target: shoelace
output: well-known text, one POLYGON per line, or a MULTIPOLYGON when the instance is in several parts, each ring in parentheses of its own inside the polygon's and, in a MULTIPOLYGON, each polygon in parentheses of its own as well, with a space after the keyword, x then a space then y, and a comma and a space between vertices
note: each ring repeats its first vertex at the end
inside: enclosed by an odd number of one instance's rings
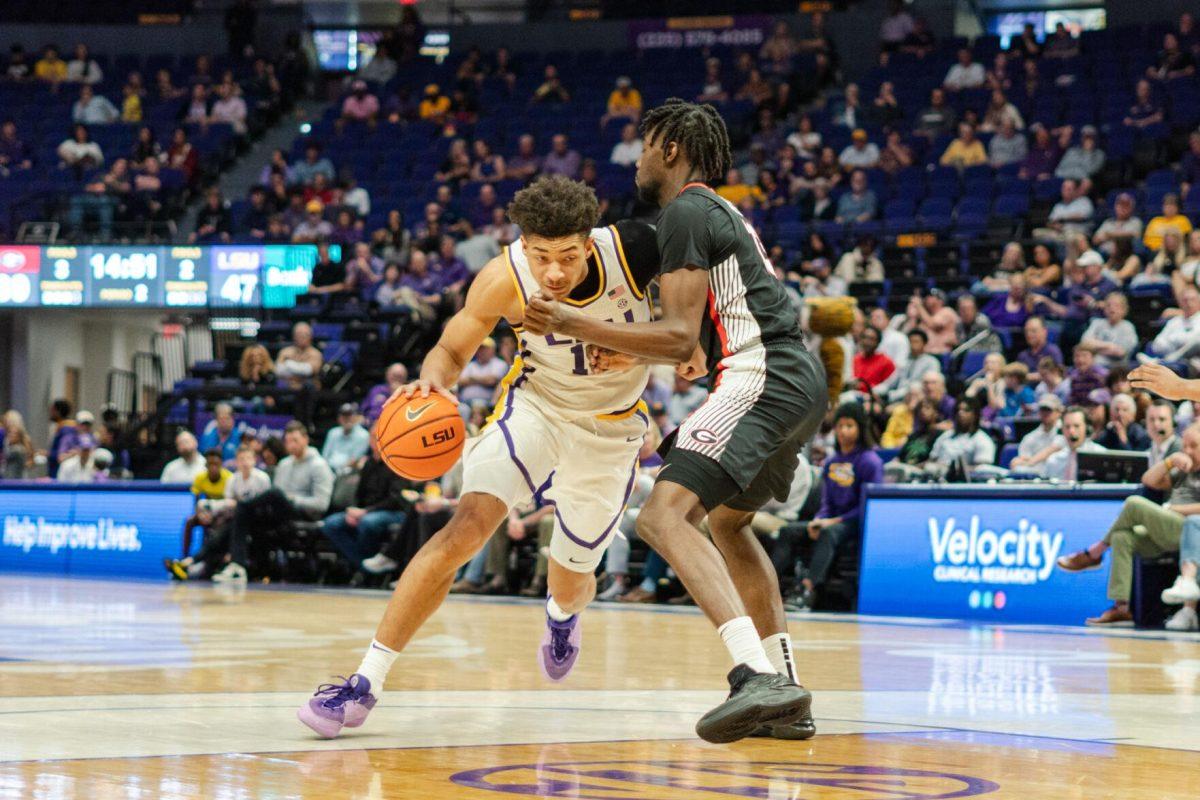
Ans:
POLYGON ((338 675, 337 677, 344 681, 340 684, 321 684, 313 696, 329 695, 321 704, 328 708, 335 708, 349 701, 356 699, 356 689, 350 683, 348 678, 338 675))
POLYGON ((557 661, 563 661, 567 656, 571 647, 569 640, 571 630, 567 628, 560 628, 556 626, 552 628, 552 639, 551 646, 553 658, 557 661))

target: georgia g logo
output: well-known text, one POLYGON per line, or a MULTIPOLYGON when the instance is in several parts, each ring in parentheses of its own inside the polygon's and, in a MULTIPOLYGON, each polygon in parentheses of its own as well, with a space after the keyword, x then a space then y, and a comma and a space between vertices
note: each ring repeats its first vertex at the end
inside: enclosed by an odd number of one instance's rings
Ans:
POLYGON ((719 440, 718 436, 711 430, 701 428, 691 431, 691 437, 696 441, 702 444, 709 445, 717 444, 719 440))

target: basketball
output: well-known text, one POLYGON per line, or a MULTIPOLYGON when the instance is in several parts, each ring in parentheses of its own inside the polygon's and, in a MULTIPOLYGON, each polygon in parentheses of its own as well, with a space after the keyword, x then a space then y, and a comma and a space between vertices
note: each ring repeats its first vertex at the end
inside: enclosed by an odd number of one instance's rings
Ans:
POLYGON ((374 430, 375 439, 383 460, 396 474, 411 480, 431 480, 441 477, 459 460, 465 440, 465 426, 456 403, 438 394, 431 394, 427 397, 415 396, 410 399, 399 397, 389 401, 384 407, 374 430))

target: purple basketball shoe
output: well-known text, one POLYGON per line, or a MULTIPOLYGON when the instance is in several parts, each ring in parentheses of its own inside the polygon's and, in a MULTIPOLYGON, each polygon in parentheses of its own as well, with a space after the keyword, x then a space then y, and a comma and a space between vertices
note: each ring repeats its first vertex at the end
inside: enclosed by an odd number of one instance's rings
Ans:
POLYGON ((564 622, 555 621, 547 614, 547 630, 539 649, 539 663, 543 672, 549 680, 557 682, 563 680, 572 669, 579 655, 581 643, 581 630, 579 624, 579 615, 575 614, 564 622))
POLYGON ((322 684, 310 700, 297 711, 297 718, 323 738, 331 739, 336 737, 343 727, 352 728, 361 726, 378 699, 371 693, 370 681, 362 675, 356 673, 339 684, 322 684))

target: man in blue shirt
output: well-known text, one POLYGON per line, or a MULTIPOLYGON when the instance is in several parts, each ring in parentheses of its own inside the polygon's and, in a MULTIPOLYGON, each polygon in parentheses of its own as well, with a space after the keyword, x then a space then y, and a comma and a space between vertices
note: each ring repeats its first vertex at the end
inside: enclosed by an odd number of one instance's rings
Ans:
POLYGON ((336 473, 346 466, 354 465, 367 454, 369 447, 369 432, 359 424, 357 407, 352 403, 345 403, 339 409, 338 426, 329 431, 322 449, 322 457, 336 473))
POLYGON ((334 168, 329 159, 322 156, 320 146, 314 142, 310 142, 305 149, 305 156, 303 160, 292 166, 292 179, 295 184, 304 185, 310 185, 317 174, 324 174, 328 180, 332 182, 336 176, 334 168))
POLYGON ((230 404, 222 402, 216 405, 214 411, 214 419, 207 424, 200 437, 198 449, 203 453, 207 453, 211 450, 215 449, 221 452, 223 462, 227 463, 235 460, 237 450, 241 443, 243 434, 243 426, 237 424, 234 415, 233 409, 230 404))
POLYGON ((851 178, 851 191, 843 195, 839 200, 837 208, 837 221, 844 223, 866 222, 874 218, 877 210, 877 200, 873 191, 869 189, 866 173, 861 170, 855 170, 851 178))

